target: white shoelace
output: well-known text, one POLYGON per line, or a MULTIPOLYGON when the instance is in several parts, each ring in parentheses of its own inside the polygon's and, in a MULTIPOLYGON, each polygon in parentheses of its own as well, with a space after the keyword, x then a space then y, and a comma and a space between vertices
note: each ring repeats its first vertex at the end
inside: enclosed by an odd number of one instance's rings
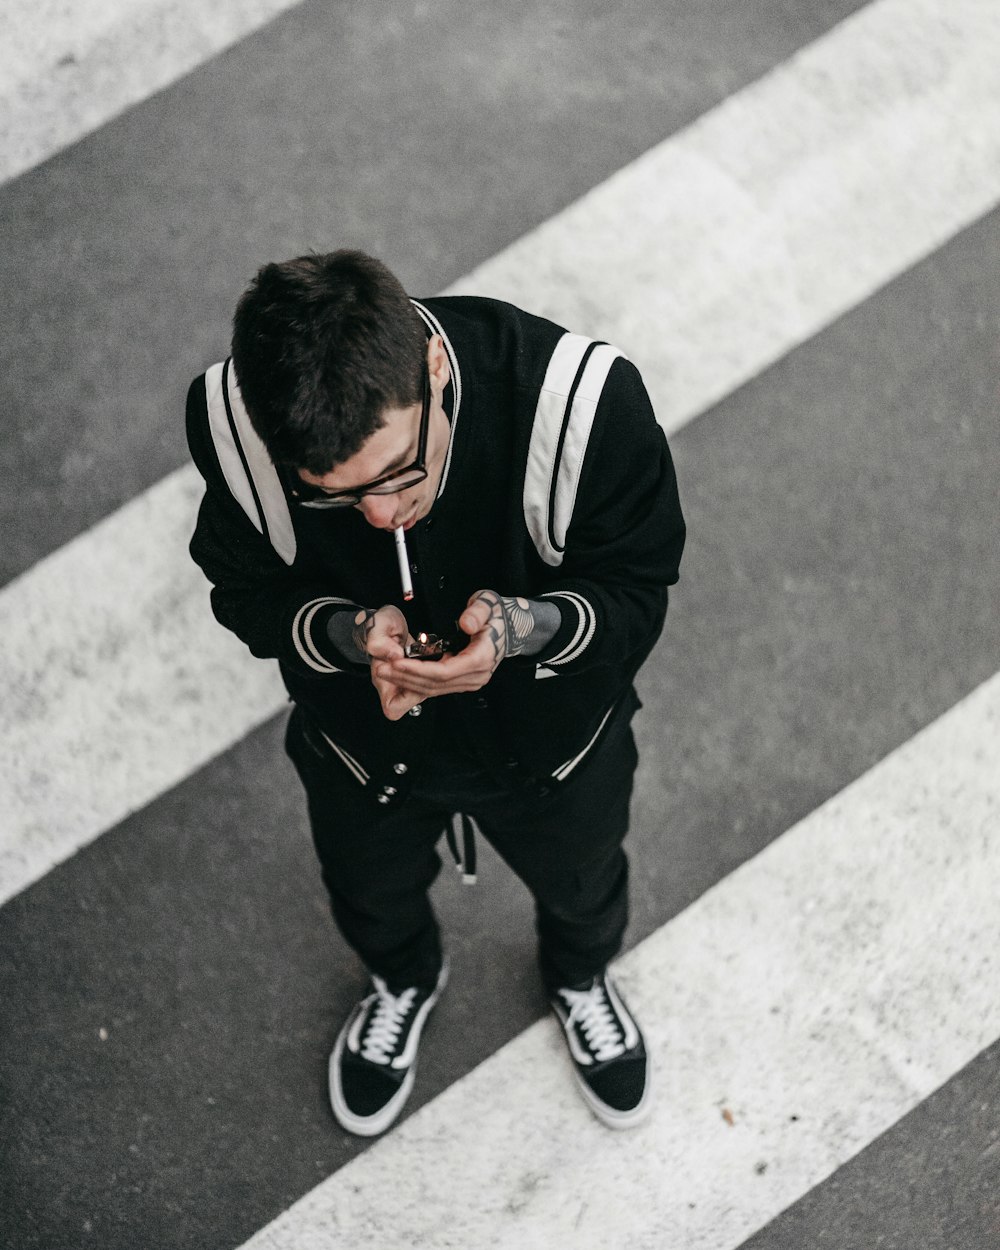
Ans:
POLYGON ((559 992, 570 1007, 568 1024, 578 1023, 597 1062, 602 1062, 619 1057, 625 1050, 623 1036, 616 1017, 600 982, 596 982, 589 990, 581 991, 561 988, 559 992))
POLYGON ((377 1001, 364 1031, 364 1037, 360 1051, 361 1056, 367 1060, 383 1065, 391 1062, 398 1038, 408 1013, 412 1007, 417 991, 415 987, 410 987, 397 997, 391 994, 379 978, 373 978, 377 993, 377 1001))

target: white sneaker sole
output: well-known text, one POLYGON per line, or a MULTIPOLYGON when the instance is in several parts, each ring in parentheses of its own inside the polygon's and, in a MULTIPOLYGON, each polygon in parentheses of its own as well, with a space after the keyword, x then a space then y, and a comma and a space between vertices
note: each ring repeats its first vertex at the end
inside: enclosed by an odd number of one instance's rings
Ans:
MULTIPOLYGON (((346 1102, 340 1080, 340 1061, 348 1034, 355 1017, 353 1010, 337 1037, 336 1043, 330 1057, 328 1071, 328 1084, 331 1107, 335 1118, 342 1127, 353 1134, 366 1137, 379 1135, 390 1127, 401 1112, 412 1090, 416 1073, 416 1058, 411 1065, 396 1094, 377 1112, 369 1116, 359 1116, 350 1109, 346 1102)), ((431 1011, 448 981, 448 961, 445 959, 434 991, 422 1006, 414 1028, 421 1032, 431 1011)))
POLYGON ((586 1103, 594 1115, 608 1127, 618 1130, 630 1129, 644 1122, 650 1116, 653 1106, 653 1091, 651 1062, 647 1052, 646 1081, 642 1098, 635 1108, 625 1111, 618 1111, 606 1104, 595 1095, 574 1065, 574 1076, 586 1103))

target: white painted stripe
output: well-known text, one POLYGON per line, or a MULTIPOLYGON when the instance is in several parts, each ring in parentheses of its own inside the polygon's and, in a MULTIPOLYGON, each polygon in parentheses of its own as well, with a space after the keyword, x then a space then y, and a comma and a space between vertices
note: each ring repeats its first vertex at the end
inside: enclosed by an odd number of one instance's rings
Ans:
POLYGON ((244 1250, 326 1250, 330 1247, 550 1247, 731 1250, 898 1120, 1000 1035, 1000 910, 994 885, 1000 877, 1000 775, 996 768, 1000 674, 742 867, 631 952, 620 964, 619 982, 643 1026, 656 1071, 658 1101, 650 1123, 629 1133, 611 1133, 593 1118, 577 1094, 559 1030, 552 1019, 533 1026, 250 1239, 244 1250))
MULTIPOLYGON (((946 11, 924 0, 880 0, 611 181, 477 274, 487 293, 509 293, 589 332, 624 345, 650 376, 664 424, 672 429, 910 264, 1000 199, 1000 7, 987 0, 952 0, 946 11), (580 290, 602 309, 603 326, 579 299, 580 290), (637 217, 642 205, 660 206, 660 216, 637 217), (614 282, 607 275, 607 256, 615 256, 614 282)), ((283 705, 271 667, 257 662, 208 618, 206 587, 185 554, 199 482, 193 469, 182 469, 0 592, 0 690, 0 902, 236 740, 283 705)))
POLYGON ((208 5, 196 0, 48 0, 5 0, 0 47, 0 182, 29 169, 177 79, 271 20, 299 0, 222 0, 208 5))
POLYGON ((669 433, 761 371, 992 208, 1000 196, 1000 8, 995 0, 878 0, 631 165, 461 280, 453 289, 512 301, 586 334, 618 344, 640 368, 661 424, 669 433))
POLYGON ((4 899, 37 878, 109 826, 206 763, 280 707, 285 696, 274 664, 249 662, 244 646, 211 618, 205 578, 185 554, 203 485, 195 471, 183 468, 53 554, 0 592, 0 690, 0 885, 4 899))

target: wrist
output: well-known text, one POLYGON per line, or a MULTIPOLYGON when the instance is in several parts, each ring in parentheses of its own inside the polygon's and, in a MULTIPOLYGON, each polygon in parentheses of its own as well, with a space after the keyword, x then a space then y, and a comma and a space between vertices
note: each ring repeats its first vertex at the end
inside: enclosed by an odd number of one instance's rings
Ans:
POLYGON ((549 601, 528 599, 519 597, 502 597, 508 625, 507 635, 508 645, 506 652, 508 657, 531 656, 541 651, 555 635, 560 626, 562 618, 559 608, 549 601))
POLYGON ((331 643, 350 664, 369 666, 371 662, 366 643, 375 614, 375 610, 362 608, 338 612, 331 616, 327 623, 327 635, 331 643))

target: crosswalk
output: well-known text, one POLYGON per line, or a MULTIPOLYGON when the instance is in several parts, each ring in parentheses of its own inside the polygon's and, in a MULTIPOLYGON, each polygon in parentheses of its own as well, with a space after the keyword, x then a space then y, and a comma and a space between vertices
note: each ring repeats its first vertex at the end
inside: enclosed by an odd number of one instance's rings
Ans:
MULTIPOLYGON (((666 1245, 736 1247, 834 1172, 996 1042, 998 809, 996 471, 1000 450, 990 364, 990 293, 1000 281, 995 207, 1000 200, 1000 12, 987 0, 879 0, 850 10, 792 54, 450 285, 499 296, 620 344, 642 368, 678 458, 693 539, 669 629, 642 679, 644 759, 635 811, 636 921, 623 969, 656 1050, 662 1112, 630 1142, 610 1141, 573 1101, 553 1035, 529 989, 510 1001, 531 945, 525 904, 493 864, 478 921, 445 889, 439 904, 463 942, 469 982, 501 988, 485 1014, 459 988, 428 1040, 468 1032, 444 1065, 422 1072, 425 1106, 364 1155, 329 1124, 313 1073, 334 1024, 329 981, 304 974, 335 961, 334 1000, 348 1003, 357 973, 343 953, 321 960, 310 944, 331 944, 308 868, 295 789, 274 750, 282 695, 271 667, 252 661, 209 617, 205 589, 185 555, 198 484, 184 465, 42 558, 1 589, 0 915, 10 1124, 0 1225, 12 1246, 73 1244, 88 1231, 125 1246, 154 1227, 163 1244, 281 1246, 666 1245), (297 1030, 268 1022, 264 1044, 244 1038, 236 949, 273 970, 252 993, 266 1013, 306 1013, 297 1030), (183 1214, 192 1163, 227 1142, 241 1170, 212 1172, 219 1208, 183 1214), (176 978, 166 998, 113 972, 171 968, 176 978), (107 1137, 71 1193, 61 1159, 107 1137), (524 934, 505 950, 489 929, 498 907, 523 921, 524 934), (269 1072, 267 1146, 249 1163, 242 1146, 262 1130, 257 1098, 269 1072), (91 1107, 59 1115, 52 1099, 81 1084, 96 1091, 91 1107), (180 890, 204 891, 204 911, 151 912, 180 890), (239 857, 249 844, 274 874, 264 895, 239 857), (261 931, 304 955, 279 975, 261 931), (181 1082, 166 1091, 147 1069, 156 1053, 181 1082), (232 889, 279 909, 265 919, 240 907, 232 889), (274 835, 274 813, 295 824, 296 848, 274 835), (292 1035, 298 1048, 291 1068, 272 1070, 292 1035), (210 1018, 227 1044, 215 1046, 197 1020, 210 1018), (219 878, 187 873, 205 858, 219 878), (204 1116, 222 1101, 224 1127, 204 1116)), ((222 5, 203 53, 209 57, 286 6, 222 5)), ((154 90, 193 66, 189 24, 184 38, 158 48, 154 90)), ((83 115, 101 121, 144 96, 133 87, 83 115)), ((22 158, 21 168, 81 134, 69 127, 22 158)), ((30 472, 30 442, 4 451, 15 472, 30 472)), ((564 30, 575 6, 554 5, 546 30, 564 30)), ((318 50, 284 36, 280 45, 305 64, 318 50)), ((666 31, 674 15, 653 8, 647 29, 666 31)), ((86 142, 55 160, 86 160, 86 142)), ((282 21, 315 22, 308 5, 282 21)), ((79 9, 83 36, 98 29, 79 9)))
MULTIPOLYGON (((976 0, 955 8, 945 26, 907 0, 882 0, 592 191, 586 197, 448 289, 514 300, 586 333, 625 345, 643 369, 660 421, 671 434, 1000 201, 1000 82, 991 71, 999 18, 976 0), (911 74, 933 48, 933 71, 915 94, 911 74), (884 84, 875 108, 859 88, 866 80, 884 84), (827 99, 816 98, 816 81, 838 84, 827 99)), ((200 478, 190 466, 168 477, 0 592, 0 627, 9 643, 0 662, 0 685, 24 694, 0 710, 0 735, 7 746, 0 769, 9 815, 0 842, 0 900, 9 897, 278 711, 285 696, 274 670, 255 662, 236 641, 219 630, 207 609, 203 580, 185 553, 200 495, 200 478), (58 604, 70 596, 83 638, 66 639, 58 604), (42 787, 37 780, 53 750, 65 763, 42 787)))
POLYGON ((188 0, 134 0, 130 3, 101 0, 78 0, 71 7, 51 0, 35 4, 11 4, 4 14, 5 51, 0 79, 0 179, 9 179, 29 169, 138 102, 170 84, 287 9, 294 0, 241 0, 237 3, 207 6, 188 0))
POLYGON ((996 677, 633 949, 622 963, 623 983, 642 1010, 664 1113, 623 1141, 612 1140, 578 1103, 569 1081, 559 1081, 561 1042, 547 1020, 536 1024, 362 1156, 352 1161, 247 1243, 246 1250, 316 1250, 329 1245, 542 1247, 568 1244, 732 1250, 932 1092, 1000 1033, 1000 912, 991 896, 1000 863, 1000 802, 992 750, 1000 724, 1000 679, 996 677), (525 1101, 524 1084, 547 1090, 545 1099, 525 1101))

